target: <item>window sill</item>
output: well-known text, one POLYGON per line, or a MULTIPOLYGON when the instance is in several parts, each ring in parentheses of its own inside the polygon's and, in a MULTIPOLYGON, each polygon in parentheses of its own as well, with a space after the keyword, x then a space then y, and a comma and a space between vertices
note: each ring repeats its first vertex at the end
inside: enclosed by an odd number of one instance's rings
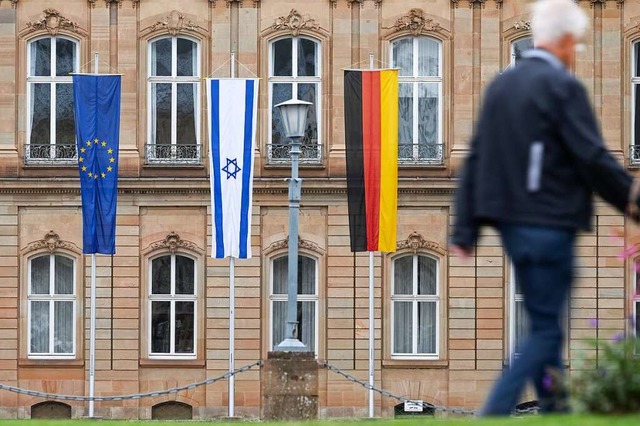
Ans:
POLYGON ((449 364, 448 360, 436 359, 431 360, 427 359, 387 359, 382 361, 383 367, 394 369, 414 369, 418 368, 429 369, 444 369, 448 368, 449 364))
POLYGON ((154 368, 203 368, 206 364, 205 360, 195 359, 168 359, 140 359, 139 364, 141 367, 154 368))
POLYGON ((430 169, 443 170, 447 168, 446 164, 444 163, 399 163, 398 165, 399 169, 430 169))
POLYGON ((46 359, 42 358, 34 359, 24 358, 18 359, 18 366, 22 367, 31 368, 36 367, 59 368, 63 368, 84 367, 84 360, 80 359, 56 359, 52 358, 46 359))

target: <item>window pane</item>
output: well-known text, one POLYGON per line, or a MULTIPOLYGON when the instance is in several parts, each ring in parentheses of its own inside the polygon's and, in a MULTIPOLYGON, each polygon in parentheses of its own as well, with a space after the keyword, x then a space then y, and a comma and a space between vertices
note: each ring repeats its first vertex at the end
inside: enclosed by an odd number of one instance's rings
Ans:
POLYGON ((75 130, 73 106, 73 99, 72 84, 56 84, 56 144, 69 145, 75 144, 75 130))
POLYGON ((437 263, 434 259, 424 256, 418 256, 418 295, 436 295, 437 291, 436 287, 437 275, 437 263))
POLYGON ((292 38, 286 38, 274 42, 272 45, 273 59, 273 76, 292 76, 292 38))
MULTIPOLYGON (((400 83, 399 86, 399 139, 398 141, 399 145, 409 145, 413 144, 413 83, 400 83)), ((403 151, 401 157, 408 157, 403 151)))
POLYGON ((418 45, 418 53, 419 57, 418 66, 419 67, 418 72, 420 76, 440 76, 439 61, 439 42, 429 38, 422 37, 417 39, 418 45))
POLYGON ((176 255, 176 279, 175 290, 176 294, 194 294, 194 260, 184 256, 176 255))
POLYGON ((152 294, 171 294, 171 256, 163 256, 152 260, 152 294))
POLYGON ((635 352, 636 354, 640 354, 640 301, 636 301, 635 304, 635 336, 637 337, 636 342, 636 347, 635 352))
POLYGON ((640 298, 640 259, 635 261, 635 266, 635 293, 636 297, 640 298))
POLYGON ((175 302, 175 353, 194 353, 194 302, 175 302))
POLYGON ((288 257, 284 256, 273 260, 273 294, 287 294, 288 292, 287 280, 288 280, 287 273, 288 275, 288 257))
POLYGON ((56 38, 56 76, 67 76, 74 71, 75 67, 76 48, 76 44, 70 40, 60 38, 56 38))
POLYGON ((633 46, 634 53, 635 59, 633 76, 637 77, 640 76, 640 42, 636 42, 633 46))
POLYGON ((195 112, 196 96, 197 92, 196 88, 196 84, 188 83, 190 84, 177 84, 177 144, 194 145, 196 144, 196 135, 195 112))
POLYGON ((152 43, 151 60, 151 76, 171 76, 172 38, 163 38, 152 43))
POLYGON ((30 101, 31 121, 31 125, 30 144, 42 144, 46 145, 50 144, 51 116, 51 85, 46 83, 31 84, 31 97, 30 101))
POLYGON ((418 121, 419 143, 422 145, 434 145, 438 143, 438 136, 439 116, 438 107, 439 83, 422 83, 418 85, 418 121))
POLYGON ((31 353, 49 353, 49 302, 41 301, 31 301, 31 319, 30 329, 31 333, 30 350, 31 353))
POLYGON ((393 67, 399 68, 399 76, 413 76, 413 43, 411 37, 394 42, 392 48, 392 53, 393 67))
POLYGON ((413 294, 413 256, 404 256, 399 258, 394 261, 394 295, 409 295, 413 294))
POLYGON ((170 302, 156 302, 152 302, 151 317, 151 351, 154 353, 170 353, 170 330, 171 326, 170 321, 170 302))
POLYGON ((633 116, 634 124, 634 143, 636 146, 640 146, 640 84, 634 84, 635 99, 634 100, 634 118, 633 116))
POLYGON ((152 139, 154 143, 166 145, 171 143, 171 84, 161 83, 156 84, 152 84, 152 139))
POLYGON ((315 302, 307 302, 297 302, 298 338, 311 352, 315 352, 315 302))
POLYGON ((311 40, 302 38, 298 40, 298 76, 317 76, 316 70, 317 54, 316 49, 317 43, 311 40))
POLYGON ((436 302, 418 302, 418 345, 417 352, 423 354, 434 354, 436 351, 436 302))
POLYGON ((412 353, 412 333, 413 329, 412 318, 412 302, 394 302, 394 344, 393 353, 412 353))
POLYGON ((74 294, 73 282, 74 280, 74 261, 68 257, 56 255, 55 258, 55 275, 54 280, 55 294, 74 294))
POLYGON ((182 38, 177 38, 177 76, 195 76, 196 72, 197 44, 193 41, 182 38))
POLYGON ((282 144, 287 143, 288 139, 286 138, 280 114, 280 112, 275 109, 274 106, 280 103, 288 100, 292 98, 292 84, 288 83, 279 84, 273 84, 272 103, 272 144, 282 144))
POLYGON ((314 83, 309 84, 298 84, 298 98, 305 101, 313 103, 308 110, 306 124, 305 134, 301 141, 301 144, 314 145, 318 144, 318 128, 317 105, 317 93, 318 85, 314 83))
POLYGON ((316 294, 316 276, 315 259, 304 256, 299 256, 298 265, 298 294, 316 294))
POLYGON ((31 275, 30 279, 31 283, 31 294, 50 294, 50 259, 49 255, 37 257, 31 260, 31 275))
POLYGON ((515 354, 522 353, 522 347, 528 333, 528 317, 527 319, 524 303, 523 301, 515 301, 515 337, 514 350, 515 354))
POLYGON ((287 301, 274 301, 272 305, 273 306, 272 333, 273 348, 284 340, 286 331, 287 305, 287 301))
POLYGON ((533 42, 531 37, 526 37, 513 42, 512 47, 513 63, 516 64, 521 58, 524 52, 533 48, 533 42))
POLYGON ((54 304, 54 352, 68 354, 73 353, 73 302, 69 301, 56 301, 54 304))
POLYGON ((30 43, 30 55, 31 53, 30 62, 31 60, 30 69, 30 76, 51 76, 51 38, 44 38, 30 43))

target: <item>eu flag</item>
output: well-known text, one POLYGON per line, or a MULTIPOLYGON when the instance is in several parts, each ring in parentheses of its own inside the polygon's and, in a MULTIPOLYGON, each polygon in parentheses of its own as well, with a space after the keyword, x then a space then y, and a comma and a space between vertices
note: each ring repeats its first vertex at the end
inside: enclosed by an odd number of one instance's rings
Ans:
POLYGON ((121 75, 73 75, 74 110, 78 156, 78 165, 81 187, 83 219, 83 253, 88 254, 100 253, 105 254, 115 254, 115 244, 119 136, 120 118, 121 75))

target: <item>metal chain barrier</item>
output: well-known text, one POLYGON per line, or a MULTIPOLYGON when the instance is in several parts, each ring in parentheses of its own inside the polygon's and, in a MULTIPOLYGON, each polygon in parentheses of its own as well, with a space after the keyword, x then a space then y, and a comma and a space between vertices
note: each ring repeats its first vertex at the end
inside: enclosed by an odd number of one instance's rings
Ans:
MULTIPOLYGON (((382 396, 391 398, 403 403, 409 402, 417 405, 421 405, 423 409, 449 413, 453 414, 457 414, 475 416, 479 414, 477 410, 471 410, 459 408, 451 408, 432 404, 420 401, 416 401, 397 395, 391 393, 391 392, 371 386, 368 382, 362 381, 350 374, 343 371, 336 367, 331 365, 326 361, 319 361, 319 365, 335 373, 356 384, 358 384, 367 389, 376 392, 382 396)), ((516 414, 533 414, 538 412, 538 407, 530 407, 523 410, 516 410, 516 414)))
POLYGON ((114 396, 98 396, 90 397, 86 396, 62 395, 24 389, 3 384, 0 384, 0 389, 20 394, 44 398, 51 400, 92 401, 112 401, 133 400, 177 393, 184 390, 191 390, 201 386, 209 385, 222 380, 227 379, 235 375, 249 370, 256 366, 262 366, 262 361, 259 360, 251 364, 246 365, 240 368, 216 377, 197 382, 187 385, 176 387, 165 390, 134 394, 114 396))

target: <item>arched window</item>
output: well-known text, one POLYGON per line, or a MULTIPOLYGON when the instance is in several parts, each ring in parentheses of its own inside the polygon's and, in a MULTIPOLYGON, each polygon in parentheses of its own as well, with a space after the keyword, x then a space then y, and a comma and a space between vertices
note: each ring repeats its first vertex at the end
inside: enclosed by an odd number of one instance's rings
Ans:
POLYGON ((631 114, 631 126, 632 130, 631 135, 631 148, 630 159, 632 163, 637 164, 640 160, 640 110, 639 106, 640 102, 640 40, 634 42, 632 45, 632 52, 631 56, 632 60, 631 79, 631 97, 632 101, 631 114))
POLYGON ((510 61, 511 66, 515 66, 522 56, 524 52, 533 48, 533 40, 531 36, 526 36, 513 41, 511 44, 511 63, 510 61))
POLYGON ((422 36, 402 38, 391 42, 391 66, 399 69, 399 146, 398 159, 399 163, 441 164, 443 160, 442 99, 443 82, 442 57, 442 43, 436 39, 422 36))
POLYGON ((75 322, 76 314, 76 262, 73 258, 60 254, 47 254, 35 256, 28 261, 28 353, 30 358, 69 358, 75 356, 76 346, 76 326, 75 322))
POLYGON ((27 52, 27 144, 25 152, 25 161, 29 163, 66 164, 75 163, 77 156, 73 104, 72 80, 71 73, 79 71, 78 43, 72 39, 57 36, 37 38, 28 43, 27 52))
POLYGON ((193 359, 196 355, 197 300, 196 289, 196 263, 194 259, 180 254, 168 254, 155 257, 150 261, 149 306, 150 317, 149 326, 149 356, 159 358, 171 357, 193 359))
POLYGON ((298 99, 312 103, 307 115, 305 135, 301 140, 301 148, 300 163, 315 164, 322 162, 321 135, 321 86, 322 82, 321 73, 321 54, 320 43, 307 37, 288 37, 275 40, 270 43, 269 70, 269 95, 271 110, 269 117, 271 131, 269 136, 268 159, 270 163, 286 163, 290 162, 289 146, 280 117, 274 106, 290 99, 298 99))
POLYGON ((392 356, 400 358, 405 357, 415 357, 436 358, 439 354, 439 309, 440 303, 439 278, 439 263, 437 259, 423 254, 400 255, 393 260, 392 283, 392 356))
MULTIPOLYGON (((297 304, 298 338, 311 352, 317 352, 317 315, 318 293, 317 285, 318 275, 316 259, 300 254, 298 261, 298 281, 297 304)), ((288 267, 288 255, 273 258, 271 265, 270 307, 271 317, 271 348, 274 348, 286 338, 287 325, 288 267)))
POLYGON ((173 36, 156 39, 149 43, 148 83, 149 103, 149 126, 146 159, 148 163, 163 163, 176 164, 201 162, 200 130, 200 59, 199 44, 190 38, 173 36))

